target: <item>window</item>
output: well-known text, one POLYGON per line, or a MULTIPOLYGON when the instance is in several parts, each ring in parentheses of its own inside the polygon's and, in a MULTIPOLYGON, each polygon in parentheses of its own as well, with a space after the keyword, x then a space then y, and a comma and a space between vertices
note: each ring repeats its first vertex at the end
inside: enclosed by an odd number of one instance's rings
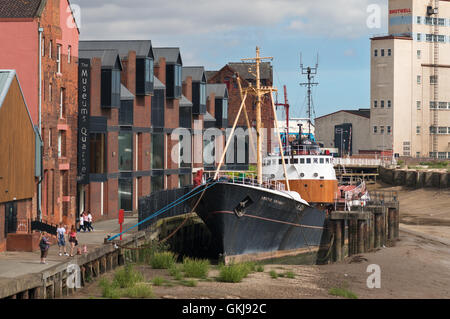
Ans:
POLYGON ((435 101, 430 101, 430 109, 436 109, 437 107, 437 105, 435 101))
POLYGON ((151 191, 154 192, 159 191, 164 189, 164 176, 162 175, 160 176, 152 176, 151 179, 151 191))
POLYGON ((57 45, 57 61, 56 59, 57 65, 57 73, 61 74, 61 45, 57 45))
POLYGON ((52 102, 52 84, 49 84, 49 101, 52 102))
POLYGON ((373 126, 373 133, 376 134, 378 130, 377 127, 378 126, 373 126))
POLYGON ((71 47, 69 44, 68 49, 68 62, 70 65, 71 61, 71 47))
POLYGON ((89 137, 89 143, 90 169, 90 173, 97 174, 102 174, 106 173, 106 133, 91 133, 89 137))
POLYGON ((155 169, 164 169, 164 160, 165 162, 164 155, 165 151, 164 144, 164 134, 153 134, 152 137, 152 168, 155 169))
POLYGON ((61 131, 58 131, 58 137, 57 141, 58 145, 58 157, 60 158, 62 155, 62 136, 61 131))
POLYGON ((437 132, 437 128, 433 126, 431 126, 430 129, 430 134, 436 134, 437 132))
POLYGON ((417 24, 421 24, 421 17, 419 16, 417 16, 417 24))
POLYGON ((228 116, 228 99, 223 99, 223 106, 222 104, 223 111, 222 115, 223 120, 227 120, 228 116))
POLYGON ((416 101, 416 106, 419 111, 421 108, 421 101, 416 101))
POLYGON ((438 155, 438 159, 446 159, 447 157, 447 153, 445 152, 439 152, 438 155))
POLYGON ((447 127, 439 127, 438 130, 438 134, 447 134, 447 127))
POLYGON ((311 158, 307 158, 306 161, 307 164, 311 164, 311 158))
POLYGON ((417 84, 421 84, 421 77, 419 74, 417 77, 417 84))
POLYGON ((119 209, 123 209, 123 210, 128 212, 132 211, 133 186, 132 188, 133 183, 132 179, 119 179, 118 188, 119 205, 119 209))
POLYGON ((433 40, 433 34, 426 34, 426 41, 428 42, 432 42, 433 40))
POLYGON ((206 105, 206 83, 202 83, 204 82, 200 83, 200 105, 206 105))
POLYGON ((49 133, 48 136, 48 146, 49 148, 52 147, 52 128, 49 128, 48 133, 49 133))
POLYGON ((445 19, 441 18, 438 18, 438 25, 441 26, 445 26, 445 19))
POLYGON ((439 102, 439 109, 447 109, 447 102, 439 102))
POLYGON ((385 131, 384 126, 380 126, 380 134, 384 134, 385 131))
POLYGON ((420 152, 416 152, 416 157, 419 158, 421 157, 421 153, 420 152))
POLYGON ((417 33, 417 41, 421 41, 421 33, 417 33))
POLYGON ((392 50, 390 49, 388 49, 388 56, 391 56, 392 52, 392 50))
POLYGON ((305 163, 305 159, 304 158, 300 158, 300 164, 304 164, 305 163))
POLYGON ((52 59, 52 40, 50 40, 49 43, 49 58, 52 59))
POLYGON ((417 59, 421 59, 421 50, 417 50, 417 59))
POLYGON ((383 49, 381 49, 381 56, 384 57, 385 55, 385 50, 383 49))
POLYGON ((422 127, 418 126, 416 128, 416 134, 420 134, 421 132, 421 128, 422 127))
POLYGON ((387 126, 387 134, 390 135, 392 133, 391 126, 387 126))
POLYGON ((438 35, 437 41, 442 43, 445 42, 445 36, 443 35, 438 35))
POLYGON ((179 187, 181 187, 188 186, 192 184, 191 181, 191 175, 189 174, 182 174, 184 175, 179 175, 179 187))
POLYGON ((45 55, 45 37, 42 37, 41 42, 41 56, 44 57, 45 55))
POLYGON ((374 52, 374 56, 377 57, 378 55, 378 50, 375 49, 374 52))
POLYGON ((430 77, 430 84, 432 85, 437 84, 438 79, 437 75, 433 75, 431 76, 430 77))
POLYGON ((379 104, 377 102, 379 101, 375 100, 374 103, 374 108, 377 108, 377 104, 379 104))
POLYGON ((391 108, 392 104, 391 105, 391 100, 388 100, 387 103, 387 107, 390 108, 391 108))
POLYGON ((118 148, 119 156, 119 171, 132 171, 133 169, 133 139, 132 141, 133 133, 131 132, 122 132, 124 131, 120 132, 118 137, 119 141, 119 150, 118 148))
POLYGON ((380 107, 381 105, 381 108, 384 108, 384 100, 382 100, 381 103, 380 107))
POLYGON ((65 111, 64 100, 65 90, 64 88, 60 88, 60 92, 59 111, 59 118, 62 119, 65 115, 65 111))

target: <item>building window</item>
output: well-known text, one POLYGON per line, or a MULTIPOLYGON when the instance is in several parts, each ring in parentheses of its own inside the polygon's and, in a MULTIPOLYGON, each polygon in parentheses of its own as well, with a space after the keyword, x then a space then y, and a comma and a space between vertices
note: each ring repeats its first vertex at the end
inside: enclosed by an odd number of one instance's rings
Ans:
POLYGON ((421 17, 419 16, 417 16, 417 24, 421 24, 421 17))
POLYGON ((436 134, 437 132, 437 128, 433 126, 431 126, 430 129, 430 134, 436 134))
POLYGON ((378 126, 373 126, 373 133, 376 134, 378 130, 377 127, 378 126))
POLYGON ((52 102, 52 84, 49 84, 49 101, 52 102))
POLYGON ((123 209, 123 210, 128 212, 132 211, 133 186, 132 188, 133 183, 132 179, 119 179, 118 188, 119 205, 119 209, 123 209))
POLYGON ((90 137, 89 143, 90 169, 90 173, 97 174, 102 174, 106 173, 106 133, 91 133, 89 139, 90 137))
POLYGON ((392 133, 391 126, 387 126, 387 134, 390 135, 392 133))
POLYGON ((384 57, 385 55, 385 50, 383 49, 381 49, 381 56, 384 57))
POLYGON ((417 84, 421 84, 421 77, 419 74, 417 77, 417 84))
POLYGON ((62 157, 62 132, 60 131, 58 131, 58 137, 57 141, 58 145, 58 158, 62 157))
POLYGON ((165 152, 164 141, 164 134, 153 134, 152 137, 152 158, 151 156, 152 164, 152 168, 155 169, 164 169, 164 160, 165 162, 164 156, 165 152))
POLYGON ((417 59, 421 59, 421 50, 417 50, 417 59))
POLYGON ((421 33, 417 33, 417 41, 421 41, 421 33))
POLYGON ((71 47, 69 44, 68 49, 68 62, 70 65, 71 61, 71 47))
POLYGON ((48 133, 48 147, 51 148, 52 146, 52 128, 49 128, 48 133))
POLYGON ((377 102, 379 101, 375 100, 374 103, 374 108, 377 108, 378 104, 377 102))
POLYGON ((420 110, 421 108, 421 101, 417 101, 416 104, 417 109, 420 110))
POLYGON ((447 109, 447 102, 439 102, 439 109, 447 109))
POLYGON ((438 77, 436 75, 432 75, 431 77, 430 75, 430 84, 432 85, 437 84, 438 81, 438 77))
POLYGON ((384 126, 380 126, 380 134, 384 134, 384 130, 385 132, 384 127, 384 126))
POLYGON ((119 155, 119 171, 132 171, 133 169, 133 138, 132 140, 133 133, 131 132, 119 132, 119 151, 118 149, 119 155))
POLYGON ((393 107, 392 106, 391 100, 388 100, 387 103, 387 107, 389 108, 393 107))
POLYGON ((374 56, 377 57, 378 55, 378 51, 376 48, 374 51, 374 56))
POLYGON ((420 152, 416 152, 416 157, 419 158, 421 157, 421 153, 420 152))
POLYGON ((420 134, 421 132, 421 128, 422 127, 418 126, 416 128, 416 134, 420 134))
POLYGON ((381 100, 381 101, 380 105, 381 103, 380 107, 383 108, 384 108, 384 100, 381 100))
POLYGON ((430 109, 436 109, 437 107, 437 105, 435 101, 430 101, 430 109))
POLYGON ((65 90, 66 89, 62 88, 60 90, 60 96, 59 115, 60 119, 64 118, 65 114, 65 108, 64 104, 65 90))
POLYGON ((391 56, 392 52, 391 49, 388 49, 388 56, 391 56))
POLYGON ((164 189, 164 176, 162 175, 160 176, 152 176, 151 179, 151 192, 154 192, 159 191, 164 189))
POLYGON ((438 159, 446 159, 447 157, 447 153, 445 152, 439 152, 438 155, 438 159))
POLYGON ((438 134, 447 134, 447 127, 439 127, 438 130, 438 134))
POLYGON ((45 55, 45 37, 42 37, 41 42, 41 56, 44 57, 45 55))
POLYGON ((57 73, 61 74, 61 45, 57 45, 57 61, 56 59, 57 65, 57 73))
POLYGON ((49 42, 49 58, 52 59, 52 43, 53 43, 51 39, 49 42))

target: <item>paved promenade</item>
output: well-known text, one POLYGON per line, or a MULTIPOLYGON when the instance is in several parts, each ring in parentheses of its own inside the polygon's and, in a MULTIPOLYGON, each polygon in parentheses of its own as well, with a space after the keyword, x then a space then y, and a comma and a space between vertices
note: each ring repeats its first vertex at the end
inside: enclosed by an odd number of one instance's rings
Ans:
MULTIPOLYGON (((14 278, 25 275, 39 273, 60 264, 66 263, 76 257, 59 256, 59 247, 55 244, 50 247, 47 259, 47 264, 40 264, 40 251, 30 252, 6 252, 0 253, 0 285, 2 284, 2 280, 14 278)), ((114 235, 119 233, 119 226, 117 220, 101 221, 93 224, 94 232, 81 232, 77 233, 79 243, 79 247, 83 250, 83 245, 87 246, 88 252, 96 247, 102 246, 105 238, 109 235, 114 235)), ((138 223, 137 217, 126 217, 123 226, 123 231, 138 223)), ((124 239, 137 232, 138 226, 123 235, 124 239)), ((67 252, 70 253, 70 246, 67 245, 67 252)), ((65 243, 69 244, 67 239, 65 243)))

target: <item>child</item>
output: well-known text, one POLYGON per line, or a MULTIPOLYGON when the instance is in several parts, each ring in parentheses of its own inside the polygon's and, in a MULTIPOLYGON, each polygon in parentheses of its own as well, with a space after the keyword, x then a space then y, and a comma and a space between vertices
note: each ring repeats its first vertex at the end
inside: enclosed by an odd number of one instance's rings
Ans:
POLYGON ((41 252, 41 264, 47 264, 46 262, 46 258, 48 254, 49 246, 50 248, 50 243, 47 237, 47 235, 45 232, 41 234, 41 239, 39 245, 41 252))

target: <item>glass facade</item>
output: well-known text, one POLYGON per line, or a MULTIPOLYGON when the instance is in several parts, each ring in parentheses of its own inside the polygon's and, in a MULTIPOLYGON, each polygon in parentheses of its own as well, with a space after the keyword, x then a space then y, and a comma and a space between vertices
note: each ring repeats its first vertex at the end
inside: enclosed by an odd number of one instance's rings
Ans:
POLYGON ((159 191, 164 189, 164 176, 162 175, 160 176, 152 176, 151 179, 151 192, 154 192, 159 191))
POLYGON ((131 179, 119 179, 119 184, 118 182, 119 190, 119 209, 124 209, 124 211, 131 212, 132 210, 133 186, 133 183, 131 179))
POLYGON ((106 133, 90 133, 90 139, 89 143, 90 151, 89 155, 90 157, 90 173, 95 174, 102 174, 106 173, 106 133))
POLYGON ((164 155, 165 151, 164 146, 164 134, 153 134, 152 137, 152 154, 151 158, 152 164, 152 169, 164 169, 164 162, 165 160, 164 155))
POLYGON ((132 171, 133 169, 133 133, 131 132, 120 132, 119 135, 119 171, 132 171))

